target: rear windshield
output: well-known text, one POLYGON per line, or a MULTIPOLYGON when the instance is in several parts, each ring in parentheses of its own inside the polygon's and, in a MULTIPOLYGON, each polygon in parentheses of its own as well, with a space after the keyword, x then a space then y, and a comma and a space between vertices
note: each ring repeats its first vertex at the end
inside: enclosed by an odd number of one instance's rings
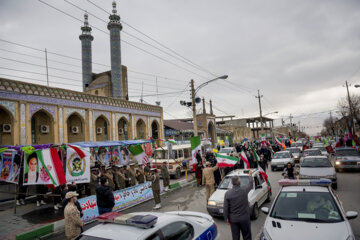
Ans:
POLYGON ((336 156, 358 156, 360 155, 358 151, 354 149, 348 149, 346 150, 336 150, 336 156))
POLYGON ((320 150, 316 149, 312 149, 314 150, 306 150, 304 153, 305 156, 312 156, 321 155, 321 154, 320 150))
POLYGON ((289 153, 287 152, 277 152, 274 156, 275 159, 288 158, 290 157, 289 153))
POLYGON ((286 149, 290 151, 290 153, 293 153, 291 154, 296 153, 300 153, 300 149, 299 148, 296 148, 292 149, 286 149))
MULTIPOLYGON (((233 177, 229 176, 227 178, 226 176, 220 184, 218 188, 219 189, 231 189, 233 185, 232 186, 231 179, 233 177)), ((240 185, 243 186, 247 186, 249 182, 249 177, 247 176, 239 176, 240 180, 240 185)))
POLYGON ((332 167, 332 166, 329 160, 325 158, 306 158, 308 159, 304 159, 302 164, 301 167, 315 167, 313 168, 320 167, 332 167))

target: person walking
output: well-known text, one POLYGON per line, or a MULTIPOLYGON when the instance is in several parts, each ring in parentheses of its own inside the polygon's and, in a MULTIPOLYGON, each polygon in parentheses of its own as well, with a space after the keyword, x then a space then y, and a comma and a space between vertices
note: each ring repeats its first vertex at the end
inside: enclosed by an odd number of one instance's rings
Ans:
POLYGON ((247 186, 240 186, 240 180, 238 176, 233 176, 231 180, 232 182, 233 188, 229 190, 225 193, 224 200, 224 219, 227 224, 231 226, 232 238, 234 240, 240 240, 240 231, 242 234, 243 240, 251 240, 251 227, 249 206, 248 199, 248 195, 249 191, 253 188, 253 181, 252 172, 250 169, 249 174, 249 182, 247 186))
POLYGON ((108 185, 108 179, 106 176, 102 176, 99 173, 97 181, 95 182, 96 194, 99 215, 101 215, 108 212, 111 212, 115 204, 114 196, 112 190, 108 185))
POLYGON ((211 167, 211 163, 209 162, 206 163, 206 168, 203 169, 202 178, 202 183, 205 184, 206 188, 206 201, 208 201, 208 200, 213 192, 214 192, 214 183, 215 185, 214 173, 218 168, 218 163, 213 167, 211 167))
POLYGON ((153 208, 154 210, 162 208, 161 207, 160 189, 160 178, 158 174, 156 172, 156 168, 152 168, 151 171, 151 176, 152 188, 155 204, 155 205, 153 208))
POLYGON ((167 166, 167 162, 165 161, 164 161, 162 166, 161 167, 161 172, 163 180, 163 184, 164 190, 165 191, 167 192, 169 188, 170 178, 170 177, 167 166))
POLYGON ((144 172, 146 179, 146 181, 151 181, 151 171, 150 162, 147 162, 146 166, 144 168, 144 172))
POLYGON ((194 166, 195 170, 195 176, 197 180, 197 185, 199 188, 202 184, 201 185, 202 177, 202 171, 203 165, 202 167, 202 162, 199 162, 194 166))
POLYGON ((65 234, 67 238, 67 239, 72 240, 76 238, 82 231, 82 227, 85 226, 80 217, 80 213, 75 205, 75 203, 77 200, 78 193, 74 192, 67 192, 65 197, 68 201, 68 203, 65 208, 64 212, 65 226, 65 234))

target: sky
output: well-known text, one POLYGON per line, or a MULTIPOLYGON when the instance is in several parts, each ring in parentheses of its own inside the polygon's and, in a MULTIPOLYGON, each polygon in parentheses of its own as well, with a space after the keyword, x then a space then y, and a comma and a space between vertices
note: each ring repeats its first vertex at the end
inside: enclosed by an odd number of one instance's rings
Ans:
MULTIPOLYGON (((128 66, 129 96, 131 101, 139 101, 143 88, 144 102, 152 104, 160 100, 165 119, 191 117, 191 110, 179 104, 180 100, 190 101, 189 81, 194 78, 195 86, 222 75, 229 75, 228 79, 215 81, 202 88, 196 96, 213 101, 214 113, 219 116, 233 115, 238 118, 259 116, 259 105, 256 96, 259 88, 261 96, 263 115, 276 119, 274 125, 280 125, 282 119, 289 124, 290 114, 295 117, 291 120, 304 128, 307 133, 313 135, 320 132, 323 120, 331 115, 337 117, 337 102, 346 95, 345 80, 351 82, 350 92, 356 94, 359 89, 354 88, 354 84, 360 84, 360 1, 355 0, 319 1, 313 0, 293 1, 193 0, 123 0, 117 2, 117 9, 122 21, 122 64, 128 66)), ((46 85, 45 48, 48 52, 49 76, 49 86, 81 91, 81 43, 79 39, 84 11, 88 10, 90 23, 93 27, 93 72, 97 73, 110 70, 110 46, 107 24, 112 1, 108 0, 14 0, 0 0, 0 77, 46 85), (60 12, 41 2, 49 4, 64 12, 60 12), (34 48, 26 48, 19 45, 23 45, 34 48), (58 54, 72 57, 63 57, 58 54)))

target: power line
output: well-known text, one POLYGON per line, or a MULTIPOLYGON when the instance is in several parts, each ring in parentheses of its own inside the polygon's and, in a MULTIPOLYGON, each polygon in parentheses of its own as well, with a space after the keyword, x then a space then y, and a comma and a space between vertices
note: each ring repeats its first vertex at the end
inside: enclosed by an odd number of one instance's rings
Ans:
MULTIPOLYGON (((32 78, 20 76, 7 74, 0 73, 1 76, 12 77, 24 79, 37 81, 46 82, 47 82, 47 80, 43 80, 32 78)), ((66 85, 73 86, 81 87, 81 85, 67 84, 62 82, 58 82, 52 81, 51 83, 66 85)))
MULTIPOLYGON (((163 95, 176 94, 181 92, 185 92, 183 91, 178 91, 176 92, 171 92, 156 94, 152 94, 144 95, 141 97, 147 97, 156 96, 160 95, 158 96, 163 95)), ((136 96, 129 96, 134 98, 136 97, 140 97, 142 96, 140 95, 136 96)))

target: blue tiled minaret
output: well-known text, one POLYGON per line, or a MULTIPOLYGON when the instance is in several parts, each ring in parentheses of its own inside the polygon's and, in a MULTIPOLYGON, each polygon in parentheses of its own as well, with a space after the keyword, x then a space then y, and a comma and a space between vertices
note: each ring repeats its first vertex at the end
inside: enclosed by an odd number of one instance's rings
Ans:
POLYGON ((85 13, 84 16, 84 26, 81 27, 82 33, 79 37, 81 41, 82 49, 82 66, 83 86, 83 91, 85 91, 86 87, 88 87, 92 80, 92 50, 91 43, 94 39, 91 33, 92 28, 89 26, 87 13, 85 13))
POLYGON ((123 98, 122 89, 123 88, 122 84, 122 80, 121 57, 120 34, 122 27, 120 21, 120 17, 117 13, 115 0, 112 4, 113 8, 112 13, 109 17, 110 21, 107 27, 110 32, 111 62, 111 72, 112 92, 112 96, 116 98, 123 98))

